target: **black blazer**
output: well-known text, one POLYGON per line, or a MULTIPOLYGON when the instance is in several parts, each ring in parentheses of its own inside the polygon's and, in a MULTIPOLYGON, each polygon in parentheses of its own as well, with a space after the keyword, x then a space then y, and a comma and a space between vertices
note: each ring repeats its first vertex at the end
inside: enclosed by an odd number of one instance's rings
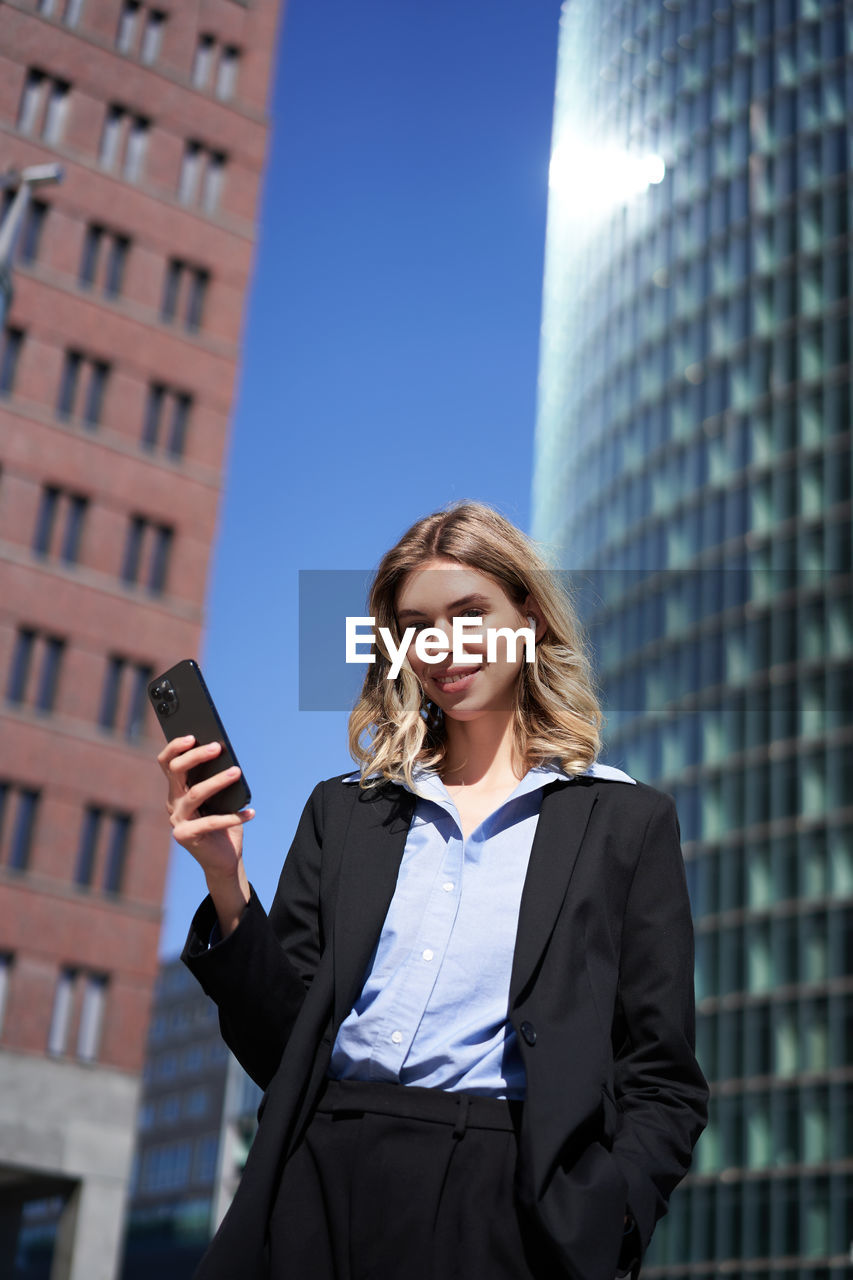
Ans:
MULTIPOLYGON (((693 1147, 706 1122, 708 1087, 694 1055, 693 932, 673 798, 648 786, 582 775, 545 786, 521 902, 508 1008, 526 1068, 527 1090, 519 1139, 517 1190, 520 1203, 546 1231, 567 1273, 576 1280, 614 1280, 627 1209, 637 1222, 640 1244, 632 1275, 672 1192, 689 1167, 693 1147)), ((412 793, 391 783, 366 791, 337 777, 318 784, 305 807, 268 917, 254 893, 234 933, 208 950, 215 911, 208 897, 193 920, 182 958, 218 1005, 223 1037, 249 1074, 264 1088, 259 1127, 236 1196, 196 1274, 198 1280, 260 1280, 268 1275, 264 1238, 282 1164, 304 1130, 324 1078, 337 1030, 358 996, 392 896, 414 805, 412 793)))

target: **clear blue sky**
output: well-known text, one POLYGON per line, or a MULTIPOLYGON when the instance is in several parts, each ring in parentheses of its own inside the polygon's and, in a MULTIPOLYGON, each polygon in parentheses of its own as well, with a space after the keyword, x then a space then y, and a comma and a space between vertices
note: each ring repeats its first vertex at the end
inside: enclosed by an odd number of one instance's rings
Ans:
MULTIPOLYGON (((252 789, 257 816, 246 829, 246 868, 264 904, 269 903, 302 807, 316 781, 350 768, 344 713, 298 710, 298 572, 307 569, 370 569, 414 520, 454 499, 469 497, 490 502, 528 529, 548 168, 560 0, 290 0, 281 30, 271 111, 271 137, 222 512, 209 586, 202 666, 252 789)), ((178 952, 205 882, 189 853, 173 849, 161 951, 178 952)))

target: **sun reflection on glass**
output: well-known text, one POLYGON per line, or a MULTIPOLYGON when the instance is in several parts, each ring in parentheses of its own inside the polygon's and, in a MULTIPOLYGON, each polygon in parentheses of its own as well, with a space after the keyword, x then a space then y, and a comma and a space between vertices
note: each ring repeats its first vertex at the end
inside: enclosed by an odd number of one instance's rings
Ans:
POLYGON ((667 168, 662 157, 656 154, 635 155, 615 147, 595 146, 576 140, 566 140, 557 144, 553 150, 549 173, 549 184, 554 195, 575 207, 579 213, 605 212, 625 203, 663 181, 667 168))

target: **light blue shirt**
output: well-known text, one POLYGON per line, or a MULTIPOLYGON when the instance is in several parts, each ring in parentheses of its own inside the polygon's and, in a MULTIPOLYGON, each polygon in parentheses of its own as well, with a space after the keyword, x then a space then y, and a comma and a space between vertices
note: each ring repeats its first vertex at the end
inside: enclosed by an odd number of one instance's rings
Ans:
MULTIPOLYGON (((414 793, 417 797, 394 894, 358 1000, 338 1031, 328 1072, 333 1078, 387 1081, 507 1098, 524 1098, 526 1078, 515 1032, 508 1020, 509 989, 521 896, 541 804, 542 788, 556 779, 569 779, 556 764, 531 768, 508 798, 465 839, 456 806, 437 774, 416 769, 414 793)), ((596 763, 586 773, 633 783, 627 773, 596 763)), ((357 772, 345 781, 358 782, 357 772)))

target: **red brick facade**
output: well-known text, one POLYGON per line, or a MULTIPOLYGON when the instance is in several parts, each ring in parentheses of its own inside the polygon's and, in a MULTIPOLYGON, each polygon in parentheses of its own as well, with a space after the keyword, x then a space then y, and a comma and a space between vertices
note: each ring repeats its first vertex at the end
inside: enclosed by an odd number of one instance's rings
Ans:
POLYGON ((141 1067, 157 950, 168 850, 163 817, 163 785, 151 760, 162 739, 147 707, 140 727, 130 704, 144 677, 198 651, 211 543, 214 533, 267 134, 266 111, 280 0, 159 0, 134 6, 119 0, 85 0, 71 26, 74 4, 10 0, 0 5, 0 135, 5 169, 58 161, 65 181, 34 192, 46 207, 35 256, 15 264, 15 298, 5 326, 22 335, 0 390, 0 946, 5 963, 7 997, 0 1027, 0 1051, 46 1054, 60 972, 76 971, 60 1056, 75 1057, 86 976, 107 978, 96 1063, 135 1074, 141 1067), (62 641, 53 694, 47 689, 49 638, 62 641), (130 822, 122 875, 118 876, 117 817, 130 822), (38 792, 30 840, 25 839, 23 793, 38 792), (75 538, 70 528, 72 499, 83 513, 75 538), (87 845, 87 809, 101 826, 87 845), (110 256, 116 240, 125 244, 121 269, 110 256), (181 431, 174 425, 179 402, 184 416, 181 431))

